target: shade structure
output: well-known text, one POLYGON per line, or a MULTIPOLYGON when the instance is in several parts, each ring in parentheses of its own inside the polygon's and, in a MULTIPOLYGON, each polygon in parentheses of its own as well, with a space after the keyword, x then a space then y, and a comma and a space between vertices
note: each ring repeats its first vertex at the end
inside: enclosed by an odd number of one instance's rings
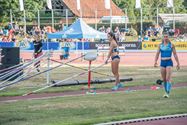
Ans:
POLYGON ((70 26, 64 30, 59 32, 53 33, 48 33, 47 35, 48 39, 56 38, 61 39, 79 39, 84 38, 88 39, 92 38, 101 39, 107 39, 107 34, 96 30, 91 27, 84 22, 80 17, 79 19, 78 19, 70 26))

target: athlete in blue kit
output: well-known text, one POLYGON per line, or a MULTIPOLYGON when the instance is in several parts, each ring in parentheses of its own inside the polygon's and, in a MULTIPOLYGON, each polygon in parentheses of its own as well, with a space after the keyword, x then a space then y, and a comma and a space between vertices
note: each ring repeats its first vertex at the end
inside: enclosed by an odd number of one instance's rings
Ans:
POLYGON ((171 89, 171 77, 173 64, 172 59, 172 52, 177 63, 177 70, 181 69, 180 68, 180 65, 176 50, 174 44, 172 44, 168 37, 168 34, 166 33, 165 32, 164 37, 162 43, 158 46, 158 50, 155 57, 155 62, 154 64, 155 68, 157 65, 157 61, 159 57, 160 52, 161 54, 161 60, 160 64, 161 70, 161 74, 163 81, 164 85, 165 93, 163 97, 165 98, 169 98, 169 96, 171 89))

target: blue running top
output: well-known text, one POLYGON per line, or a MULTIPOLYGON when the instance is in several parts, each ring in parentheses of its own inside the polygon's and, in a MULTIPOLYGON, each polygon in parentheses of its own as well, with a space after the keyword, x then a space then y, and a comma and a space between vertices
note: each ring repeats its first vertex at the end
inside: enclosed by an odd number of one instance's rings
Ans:
POLYGON ((170 41, 167 45, 164 45, 164 43, 161 43, 160 46, 161 58, 164 57, 171 57, 172 55, 172 45, 170 41))

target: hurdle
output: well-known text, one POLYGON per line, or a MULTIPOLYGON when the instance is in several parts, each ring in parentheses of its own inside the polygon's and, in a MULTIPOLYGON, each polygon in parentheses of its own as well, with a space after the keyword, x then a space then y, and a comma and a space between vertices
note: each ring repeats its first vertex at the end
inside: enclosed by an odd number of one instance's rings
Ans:
POLYGON ((78 74, 76 74, 63 80, 59 81, 56 83, 49 85, 46 86, 39 89, 33 91, 25 94, 21 96, 25 96, 36 93, 37 92, 44 90, 50 87, 52 87, 59 84, 63 82, 71 79, 82 75, 86 74, 90 71, 96 70, 97 69, 107 64, 104 63, 94 68, 91 68, 91 69, 78 74))
MULTIPOLYGON (((2 90, 9 86, 13 85, 21 81, 23 81, 31 78, 41 74, 55 69, 65 64, 60 64, 56 66, 48 69, 41 72, 39 72, 30 76, 29 76, 22 78, 18 79, 20 80, 10 82, 10 83, 0 87, 0 90, 2 90)), ((81 55, 81 56, 68 61, 69 62, 65 62, 68 63, 73 62, 74 61, 85 56, 86 55, 81 55)))
POLYGON ((21 66, 6 72, 6 73, 1 76, 0 75, 0 79, 5 79, 18 71, 22 70, 26 67, 34 63, 39 61, 41 59, 47 55, 47 53, 46 53, 41 56, 37 58, 32 60, 24 65, 21 66))
MULTIPOLYGON (((103 44, 105 45, 97 46, 97 53, 100 54, 98 53, 102 52, 102 59, 105 60, 105 54, 110 48, 110 46, 103 44)), ((119 47, 119 52, 125 52, 125 46, 119 46, 118 49, 119 47)))
POLYGON ((12 81, 12 82, 16 82, 14 81, 24 78, 26 75, 27 77, 27 74, 31 72, 31 71, 37 67, 37 65, 40 65, 38 64, 33 67, 28 67, 30 66, 25 67, 24 71, 25 70, 29 69, 28 70, 25 74, 25 71, 22 75, 23 69, 16 70, 19 72, 15 72, 17 73, 13 75, 2 82, 0 84, 1 85, 6 83, 10 80, 18 75, 19 75, 21 76, 17 78, 12 81))
POLYGON ((90 91, 91 77, 91 72, 90 68, 91 70, 91 65, 92 61, 96 60, 97 56, 98 56, 97 53, 91 52, 89 54, 88 52, 84 58, 85 60, 89 61, 88 74, 88 90, 90 91))
MULTIPOLYGON (((92 85, 93 84, 100 84, 104 83, 113 82, 115 81, 115 78, 111 78, 112 77, 114 77, 114 76, 103 73, 102 73, 95 71, 92 70, 91 72, 94 73, 105 76, 110 77, 110 78, 106 79, 94 79, 90 81, 92 85)), ((88 80, 69 80, 71 81, 64 82, 61 84, 55 85, 54 87, 66 86, 71 85, 75 85, 88 84, 88 80)), ((51 61, 62 64, 75 68, 80 69, 84 71, 88 71, 88 69, 83 68, 69 64, 66 64, 62 62, 52 59, 50 59, 51 61)), ((131 81, 134 79, 132 78, 122 78, 124 77, 120 78, 121 83, 122 82, 131 81)), ((55 83, 59 81, 60 80, 52 80, 51 82, 54 84, 55 83)))
MULTIPOLYGON (((80 69, 86 71, 87 71, 87 69, 76 66, 69 64, 64 63, 53 59, 50 59, 51 61, 62 64, 75 68, 80 69)), ((91 71, 91 72, 101 75, 110 77, 114 77, 113 76, 108 74, 102 73, 95 71, 91 71)))

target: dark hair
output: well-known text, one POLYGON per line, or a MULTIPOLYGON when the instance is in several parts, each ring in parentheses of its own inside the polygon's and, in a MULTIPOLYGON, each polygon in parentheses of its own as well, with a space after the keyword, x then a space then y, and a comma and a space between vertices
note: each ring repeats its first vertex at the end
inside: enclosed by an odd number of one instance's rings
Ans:
POLYGON ((111 32, 107 33, 117 42, 115 43, 118 43, 115 35, 113 32, 111 32))

